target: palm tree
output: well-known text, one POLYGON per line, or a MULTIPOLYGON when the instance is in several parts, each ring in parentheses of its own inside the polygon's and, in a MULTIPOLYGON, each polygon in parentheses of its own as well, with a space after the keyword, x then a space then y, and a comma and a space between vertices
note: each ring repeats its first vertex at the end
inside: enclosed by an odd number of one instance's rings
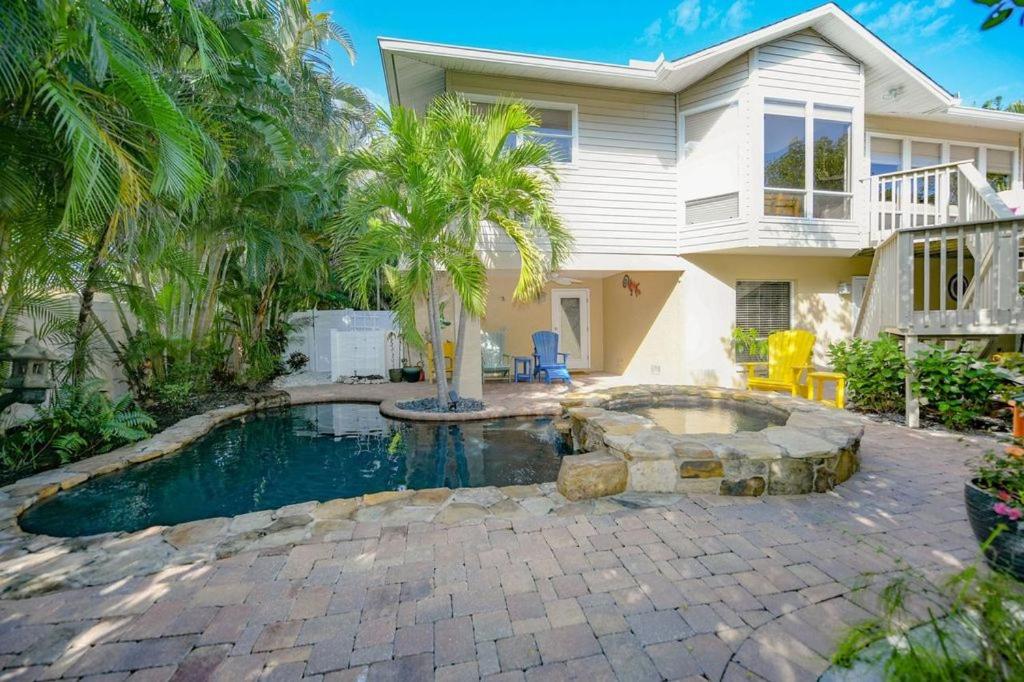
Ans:
MULTIPOLYGON (((530 128, 538 123, 524 104, 511 101, 481 107, 456 94, 439 98, 428 114, 450 155, 449 186, 459 214, 457 225, 460 238, 475 250, 478 245, 481 227, 487 225, 506 236, 519 256, 520 266, 513 301, 533 301, 547 283, 547 274, 561 268, 571 253, 573 241, 553 207, 553 187, 558 178, 549 148, 529 138, 530 128)), ((456 391, 460 391, 462 359, 468 310, 462 309, 458 319, 453 384, 456 391)))
MULTIPOLYGON (((521 103, 503 103, 482 114, 458 95, 446 95, 433 102, 424 117, 398 106, 390 114, 379 112, 385 135, 367 149, 351 154, 352 188, 337 223, 343 280, 366 301, 378 273, 383 273, 396 299, 396 312, 407 339, 417 346, 424 344, 415 321, 415 302, 425 300, 435 368, 444 368, 441 331, 439 271, 445 271, 461 304, 460 326, 463 337, 466 316, 482 316, 486 302, 488 275, 476 248, 482 224, 495 225, 515 243, 522 263, 514 297, 526 301, 542 290, 549 268, 558 267, 570 252, 571 238, 552 208, 551 186, 556 177, 548 148, 528 139, 527 132, 538 123, 521 103), (513 147, 506 144, 513 135, 524 140, 513 147)), ((437 371, 437 405, 449 404, 446 373, 437 371)))

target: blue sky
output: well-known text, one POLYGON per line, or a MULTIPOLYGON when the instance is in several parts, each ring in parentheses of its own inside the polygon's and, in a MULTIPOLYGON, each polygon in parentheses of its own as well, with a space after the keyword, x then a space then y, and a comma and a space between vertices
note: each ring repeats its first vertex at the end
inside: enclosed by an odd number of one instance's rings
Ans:
MULTIPOLYGON (((359 56, 354 66, 337 54, 338 76, 365 89, 376 102, 384 103, 386 93, 376 37, 387 36, 625 64, 630 58, 653 59, 663 52, 669 60, 821 4, 817 2, 769 2, 753 0, 636 0, 630 2, 595 0, 521 0, 512 4, 478 0, 343 2, 339 0, 313 0, 317 9, 332 11, 335 19, 351 33, 359 56)), ((860 0, 838 3, 950 91, 961 95, 965 104, 976 104, 1000 94, 1009 99, 1024 99, 1024 28, 1019 25, 1019 14, 995 29, 981 33, 979 28, 987 9, 971 0, 860 0)))

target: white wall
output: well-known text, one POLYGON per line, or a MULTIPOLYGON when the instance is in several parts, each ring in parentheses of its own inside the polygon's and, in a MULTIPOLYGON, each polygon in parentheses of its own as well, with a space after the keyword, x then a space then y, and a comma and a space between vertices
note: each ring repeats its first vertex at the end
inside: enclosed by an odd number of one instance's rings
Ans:
MULTIPOLYGON (((446 89, 467 94, 514 97, 527 100, 575 105, 577 110, 578 134, 577 157, 573 164, 559 167, 561 181, 556 191, 556 204, 559 212, 576 237, 578 254, 675 254, 677 235, 676 130, 674 96, 669 94, 633 92, 568 84, 448 72, 446 89)), ((488 248, 494 251, 510 253, 512 244, 497 238, 488 248)))

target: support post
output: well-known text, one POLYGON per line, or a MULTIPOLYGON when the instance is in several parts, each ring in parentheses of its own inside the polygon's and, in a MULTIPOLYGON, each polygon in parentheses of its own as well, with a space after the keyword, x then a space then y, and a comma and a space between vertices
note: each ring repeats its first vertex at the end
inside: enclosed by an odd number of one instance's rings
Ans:
POLYGON ((910 428, 920 428, 920 405, 912 390, 912 382, 913 378, 910 363, 917 349, 918 344, 916 335, 906 335, 904 338, 904 353, 907 366, 905 381, 905 405, 906 425, 910 428))

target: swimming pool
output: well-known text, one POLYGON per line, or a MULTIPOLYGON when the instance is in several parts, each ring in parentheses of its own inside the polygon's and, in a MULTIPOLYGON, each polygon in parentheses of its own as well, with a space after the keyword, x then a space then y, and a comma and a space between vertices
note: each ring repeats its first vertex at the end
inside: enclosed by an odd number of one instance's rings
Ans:
POLYGON ((477 422, 445 423, 405 422, 384 418, 375 404, 338 403, 302 406, 250 415, 222 425, 178 453, 88 481, 45 500, 24 512, 19 523, 28 532, 67 537, 114 531, 132 531, 156 525, 169 525, 206 518, 232 516, 312 500, 321 501, 389 490, 513 485, 555 481, 564 454, 549 418, 511 418, 477 422))

